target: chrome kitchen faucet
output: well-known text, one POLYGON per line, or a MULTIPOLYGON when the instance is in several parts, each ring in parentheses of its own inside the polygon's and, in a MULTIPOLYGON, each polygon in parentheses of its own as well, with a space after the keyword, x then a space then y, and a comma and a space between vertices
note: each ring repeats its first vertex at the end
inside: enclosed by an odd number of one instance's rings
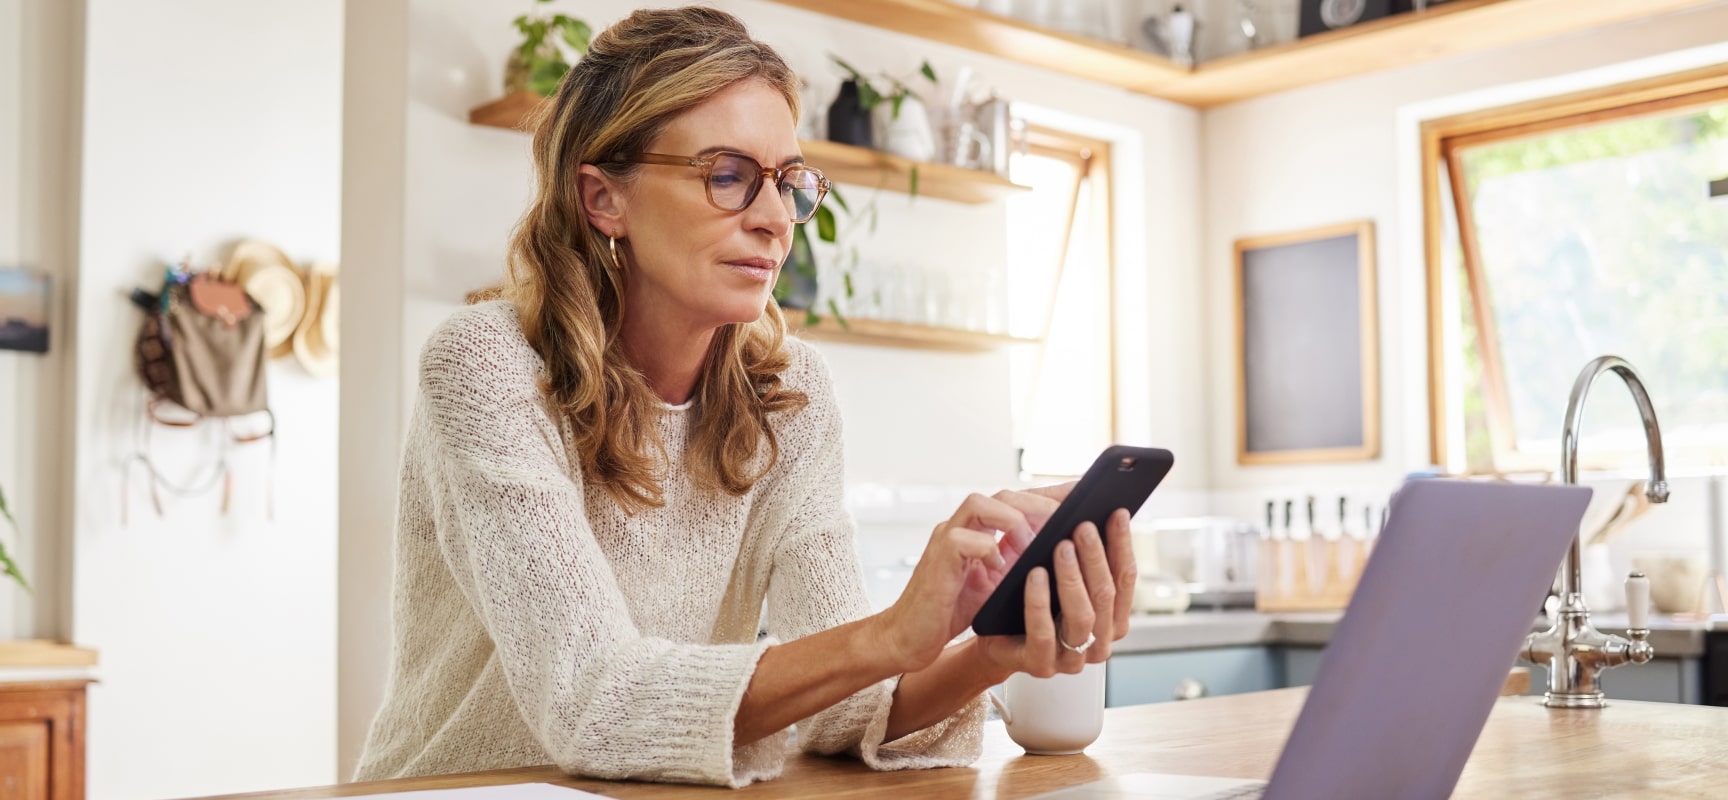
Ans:
MULTIPOLYGON (((1545 705, 1550 708, 1599 709, 1606 705, 1598 677, 1602 670, 1630 663, 1646 664, 1655 653, 1648 639, 1649 581, 1641 573, 1633 572, 1626 582, 1629 639, 1597 631, 1590 624, 1589 613, 1581 594, 1580 539, 1576 535, 1567 553, 1561 577, 1561 601, 1549 630, 1529 635, 1523 655, 1532 662, 1548 666, 1548 682, 1545 705)), ((1643 383, 1630 363, 1616 356, 1601 356, 1588 363, 1574 383, 1565 417, 1562 440, 1562 483, 1578 484, 1577 447, 1584 402, 1593 382, 1601 373, 1611 371, 1622 377, 1633 395, 1646 436, 1651 475, 1645 493, 1652 503, 1665 503, 1670 493, 1665 477, 1663 450, 1655 412, 1643 383)))

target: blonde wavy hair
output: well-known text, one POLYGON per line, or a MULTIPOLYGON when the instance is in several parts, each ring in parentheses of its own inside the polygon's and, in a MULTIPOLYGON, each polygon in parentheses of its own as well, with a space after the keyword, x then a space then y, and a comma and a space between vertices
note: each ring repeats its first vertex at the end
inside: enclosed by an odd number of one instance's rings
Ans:
MULTIPOLYGON (((580 165, 592 163, 619 182, 631 182, 640 166, 615 162, 642 152, 674 118, 741 80, 760 80, 783 93, 796 119, 799 111, 798 77, 772 48, 751 38, 741 20, 710 8, 638 10, 592 39, 588 53, 570 69, 554 99, 531 121, 538 190, 513 236, 505 294, 516 306, 526 338, 545 363, 544 391, 554 408, 570 421, 583 472, 630 512, 664 505, 661 469, 666 452, 655 421, 664 408, 642 373, 626 360, 620 336, 629 263, 614 267, 606 236, 587 219, 576 179, 580 165)), ((697 486, 741 496, 773 466, 780 452, 769 415, 804 408, 808 397, 783 385, 780 375, 789 365, 784 317, 771 299, 755 323, 726 325, 715 333, 692 397, 686 453, 697 486), (757 459, 764 443, 767 459, 757 459)))

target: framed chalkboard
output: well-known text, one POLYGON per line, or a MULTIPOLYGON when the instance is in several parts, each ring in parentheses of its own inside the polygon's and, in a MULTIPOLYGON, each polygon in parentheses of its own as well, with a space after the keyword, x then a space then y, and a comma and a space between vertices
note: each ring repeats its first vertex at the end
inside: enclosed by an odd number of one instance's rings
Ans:
POLYGON ((1379 457, 1379 382, 1373 222, 1359 221, 1289 233, 1242 239, 1234 243, 1237 362, 1238 463, 1246 465, 1368 460, 1379 457))

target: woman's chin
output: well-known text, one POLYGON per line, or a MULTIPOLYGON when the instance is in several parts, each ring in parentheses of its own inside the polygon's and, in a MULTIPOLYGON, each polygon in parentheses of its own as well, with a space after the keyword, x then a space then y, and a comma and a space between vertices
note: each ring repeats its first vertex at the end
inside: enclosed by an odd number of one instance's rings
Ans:
POLYGON ((749 324, 758 321, 765 313, 766 307, 765 303, 757 306, 750 310, 742 311, 737 314, 729 316, 728 322, 736 324, 749 324))
POLYGON ((773 302, 771 291, 763 290, 746 293, 741 293, 729 296, 720 312, 727 323, 747 324, 757 321, 765 312, 767 305, 773 302))

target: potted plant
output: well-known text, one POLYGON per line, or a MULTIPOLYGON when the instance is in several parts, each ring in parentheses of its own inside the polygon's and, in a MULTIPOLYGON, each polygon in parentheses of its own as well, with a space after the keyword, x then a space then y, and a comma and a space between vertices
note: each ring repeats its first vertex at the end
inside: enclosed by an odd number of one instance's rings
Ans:
MULTIPOLYGON (((562 14, 524 14, 512 20, 524 40, 512 51, 505 70, 505 92, 529 91, 542 96, 549 96, 555 93, 561 80, 572 64, 566 57, 566 46, 578 58, 586 54, 592 34, 591 28, 585 21, 562 14)), ((552 0, 535 0, 544 5, 552 0)))
MULTIPOLYGON (((31 591, 29 585, 2 542, 0 544, 0 572, 14 580, 27 591, 31 591)), ((18 531, 17 524, 10 511, 5 499, 3 488, 0 488, 0 516, 6 520, 14 532, 18 531)))
MULTIPOLYGON (((870 147, 870 142, 854 142, 858 125, 853 110, 872 117, 872 139, 880 149, 918 161, 930 161, 936 154, 934 135, 922 98, 908 83, 912 78, 903 79, 879 73, 875 81, 839 57, 830 56, 849 76, 830 110, 829 124, 831 140, 870 147)), ((935 85, 938 79, 928 60, 922 62, 917 74, 935 85)))
MULTIPOLYGON (((773 291, 774 298, 784 309, 805 311, 806 325, 815 325, 819 320, 817 305, 818 301, 817 268, 809 236, 809 224, 797 224, 795 228, 794 238, 790 253, 780 273, 773 291)), ((833 209, 828 203, 818 207, 812 221, 816 225, 817 235, 823 242, 838 244, 838 228, 833 209)), ((850 213, 846 202, 836 186, 827 193, 833 204, 850 213)), ((843 266, 841 273, 845 282, 845 296, 852 297, 850 269, 843 266)), ((827 309, 845 327, 844 315, 831 298, 827 309)), ((857 259, 854 251, 851 260, 857 259)))

